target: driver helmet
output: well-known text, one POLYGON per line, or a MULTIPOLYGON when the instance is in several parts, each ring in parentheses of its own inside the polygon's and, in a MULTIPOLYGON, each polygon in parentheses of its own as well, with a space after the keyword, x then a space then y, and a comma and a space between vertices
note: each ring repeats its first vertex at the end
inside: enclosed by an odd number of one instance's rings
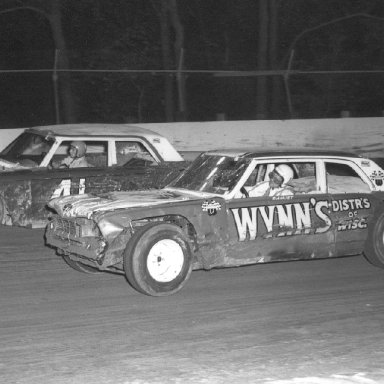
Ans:
POLYGON ((282 185, 284 185, 288 183, 293 177, 294 175, 293 171, 291 167, 285 164, 280 164, 274 169, 274 173, 275 172, 282 177, 283 181, 282 185))
POLYGON ((85 156, 86 152, 86 144, 82 141, 73 141, 72 143, 71 141, 70 147, 72 147, 76 149, 76 156, 74 157, 79 158, 85 156))

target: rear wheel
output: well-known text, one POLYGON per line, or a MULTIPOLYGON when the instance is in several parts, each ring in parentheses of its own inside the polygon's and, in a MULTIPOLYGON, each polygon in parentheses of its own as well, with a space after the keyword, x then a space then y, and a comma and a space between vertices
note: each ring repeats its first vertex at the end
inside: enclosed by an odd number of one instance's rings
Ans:
POLYGON ((130 284, 138 291, 151 296, 165 296, 173 294, 180 290, 186 283, 191 274, 192 266, 190 246, 187 238, 182 229, 172 224, 164 223, 154 223, 146 226, 134 234, 128 243, 124 256, 124 268, 126 276, 130 284))
POLYGON ((66 255, 63 255, 63 258, 66 263, 72 268, 77 271, 84 273, 91 274, 97 274, 102 272, 98 270, 99 269, 80 263, 82 262, 75 261, 71 259, 70 258, 70 257, 66 255))
POLYGON ((376 221, 373 227, 369 232, 364 251, 366 258, 374 265, 379 267, 384 268, 384 211, 378 216, 377 220, 374 219, 373 222, 376 221))

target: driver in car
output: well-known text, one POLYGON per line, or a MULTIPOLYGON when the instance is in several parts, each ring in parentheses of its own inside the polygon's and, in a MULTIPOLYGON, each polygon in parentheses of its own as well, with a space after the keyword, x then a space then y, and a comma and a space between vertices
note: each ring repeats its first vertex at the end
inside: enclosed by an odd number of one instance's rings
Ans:
POLYGON ((69 156, 64 159, 63 160, 60 165, 59 168, 69 168, 86 167, 90 167, 85 157, 86 151, 86 144, 82 141, 74 141, 70 143, 69 152, 69 156))
POLYGON ((270 196, 293 196, 294 194, 292 188, 287 185, 292 179, 294 175, 292 168, 286 164, 280 164, 272 170, 269 174, 269 180, 259 183, 252 189, 248 190, 249 197, 270 196))

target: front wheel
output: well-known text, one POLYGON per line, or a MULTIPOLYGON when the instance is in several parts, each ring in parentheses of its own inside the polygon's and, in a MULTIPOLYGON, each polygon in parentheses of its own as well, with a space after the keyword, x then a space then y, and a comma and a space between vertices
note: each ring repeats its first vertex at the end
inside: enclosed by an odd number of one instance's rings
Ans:
POLYGON ((135 233, 129 241, 124 256, 124 268, 127 279, 132 286, 138 291, 151 296, 165 296, 173 294, 180 290, 186 283, 191 273, 192 267, 191 252, 188 240, 182 229, 172 224, 164 223, 153 223, 147 225, 135 233))
POLYGON ((368 237, 365 245, 364 254, 368 260, 374 265, 379 267, 384 268, 384 211, 378 217, 373 227, 369 231, 368 237))
POLYGON ((81 263, 73 260, 68 256, 67 255, 63 255, 63 258, 64 260, 70 267, 79 272, 90 274, 97 274, 102 272, 98 270, 98 269, 81 263))

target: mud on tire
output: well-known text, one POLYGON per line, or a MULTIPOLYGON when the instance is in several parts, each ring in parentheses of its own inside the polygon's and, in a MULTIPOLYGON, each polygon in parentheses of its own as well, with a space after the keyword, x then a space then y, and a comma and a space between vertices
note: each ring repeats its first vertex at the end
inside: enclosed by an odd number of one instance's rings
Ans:
POLYGON ((381 268, 384 268, 384 210, 378 216, 376 220, 374 218, 372 222, 375 222, 375 225, 369 231, 365 246, 364 253, 365 257, 374 265, 381 268))
POLYGON ((172 224, 164 223, 151 223, 136 232, 129 241, 124 254, 124 270, 128 281, 135 289, 147 295, 156 296, 165 296, 173 294, 180 290, 186 283, 191 273, 192 265, 190 245, 187 237, 180 227, 172 224))

